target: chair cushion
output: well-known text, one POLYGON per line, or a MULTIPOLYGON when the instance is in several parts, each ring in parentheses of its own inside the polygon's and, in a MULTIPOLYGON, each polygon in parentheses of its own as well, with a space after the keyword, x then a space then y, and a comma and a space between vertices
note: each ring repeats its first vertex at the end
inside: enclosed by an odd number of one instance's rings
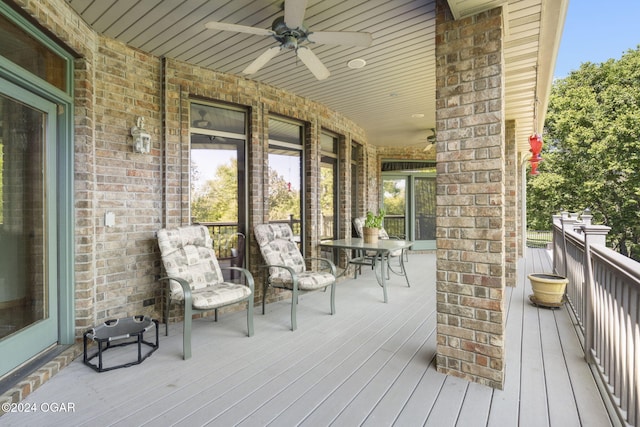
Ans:
MULTIPOLYGON (((312 290, 326 287, 334 283, 336 278, 329 272, 314 272, 306 271, 298 274, 298 290, 312 290)), ((271 276, 271 284, 279 287, 284 287, 292 289, 293 283, 291 277, 288 273, 286 277, 282 275, 276 276, 271 276)))
POLYGON ((356 233, 359 238, 363 238, 363 231, 365 219, 365 217, 355 217, 357 218, 353 218, 353 225, 355 229, 356 233))
MULTIPOLYGON (((223 282, 223 276, 212 246, 212 240, 206 227, 198 225, 171 229, 163 229, 158 231, 158 242, 162 256, 163 265, 168 276, 178 277, 187 281, 194 292, 223 282)), ((180 300, 184 298, 182 289, 178 283, 171 281, 171 299, 180 300)))
MULTIPOLYGON (((297 273, 301 273, 306 271, 306 267, 304 259, 301 254, 296 243, 292 240, 293 234, 288 224, 259 224, 254 229, 254 233, 264 259, 266 264, 275 265, 284 265, 291 268, 297 273)), ((269 273, 272 283, 279 281, 285 283, 291 280, 291 275, 287 270, 280 268, 271 268, 269 273)))
POLYGON ((192 296, 192 307, 199 309, 211 309, 241 301, 251 295, 250 287, 238 284, 222 282, 215 285, 193 291, 192 296))
MULTIPOLYGON (((362 239, 363 235, 363 230, 365 221, 365 217, 357 217, 352 219, 353 225, 356 231, 357 236, 362 239)), ((379 239, 389 239, 390 237, 385 228, 380 226, 378 235, 379 239)))
POLYGON ((402 255, 403 250, 401 249, 397 249, 389 252, 389 256, 392 257, 397 257, 402 255))

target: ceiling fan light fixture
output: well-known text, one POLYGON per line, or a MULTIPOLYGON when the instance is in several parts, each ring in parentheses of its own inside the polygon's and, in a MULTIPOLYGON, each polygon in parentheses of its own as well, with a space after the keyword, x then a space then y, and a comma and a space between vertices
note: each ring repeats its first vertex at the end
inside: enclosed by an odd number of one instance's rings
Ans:
POLYGON ((292 35, 286 35, 285 37, 284 35, 282 42, 282 46, 283 48, 287 48, 293 50, 297 49, 298 45, 298 41, 296 37, 292 35))
POLYGON ((362 68, 366 65, 366 61, 364 59, 360 58, 350 60, 347 64, 348 68, 353 69, 358 69, 362 68))

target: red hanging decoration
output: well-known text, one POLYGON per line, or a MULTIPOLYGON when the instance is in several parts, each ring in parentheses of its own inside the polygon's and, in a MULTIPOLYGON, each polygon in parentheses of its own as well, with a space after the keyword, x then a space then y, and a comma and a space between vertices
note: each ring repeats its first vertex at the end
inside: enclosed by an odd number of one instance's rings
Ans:
POLYGON ((539 173, 537 169, 539 163, 542 159, 540 154, 542 149, 543 143, 541 135, 535 133, 529 137, 530 150, 529 151, 533 154, 529 160, 531 164, 531 168, 530 175, 538 175, 539 173))
POLYGON ((289 192, 293 191, 291 189, 291 182, 288 182, 287 184, 288 190, 289 192))

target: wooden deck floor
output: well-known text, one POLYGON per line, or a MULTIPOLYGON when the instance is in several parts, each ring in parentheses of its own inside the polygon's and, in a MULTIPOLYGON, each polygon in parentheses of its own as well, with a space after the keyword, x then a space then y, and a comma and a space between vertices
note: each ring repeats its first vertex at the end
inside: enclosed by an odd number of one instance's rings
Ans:
POLYGON ((10 413, 0 417, 0 426, 100 425, 133 426, 143 425, 286 426, 300 425, 311 426, 421 426, 605 426, 611 423, 584 358, 567 310, 539 309, 529 304, 526 271, 551 271, 545 250, 529 250, 520 272, 518 288, 508 290, 507 363, 505 390, 499 391, 435 372, 434 360, 436 344, 435 254, 412 254, 407 265, 412 286, 408 288, 402 278, 393 276, 389 284, 389 304, 382 303, 382 293, 370 269, 360 279, 340 282, 336 294, 337 314, 329 316, 329 293, 312 293, 301 296, 297 332, 289 331, 289 304, 285 301, 268 305, 266 315, 255 314, 255 337, 247 338, 243 313, 223 315, 216 325, 208 319, 194 320, 192 360, 181 360, 181 324, 171 326, 169 338, 161 334, 160 349, 140 365, 97 374, 78 359, 22 401, 38 411, 34 413, 10 413), (43 411, 52 403, 73 404, 73 411, 57 413, 43 411))

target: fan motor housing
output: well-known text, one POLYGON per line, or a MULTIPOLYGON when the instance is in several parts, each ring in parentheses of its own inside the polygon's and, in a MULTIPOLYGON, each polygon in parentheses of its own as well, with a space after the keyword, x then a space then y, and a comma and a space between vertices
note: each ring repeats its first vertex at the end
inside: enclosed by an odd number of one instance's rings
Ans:
POLYGON ((303 25, 295 29, 290 29, 286 24, 284 20, 284 16, 280 16, 273 21, 272 25, 272 29, 275 34, 274 36, 280 43, 281 41, 283 47, 291 49, 297 49, 298 43, 307 39, 308 29, 303 25))

